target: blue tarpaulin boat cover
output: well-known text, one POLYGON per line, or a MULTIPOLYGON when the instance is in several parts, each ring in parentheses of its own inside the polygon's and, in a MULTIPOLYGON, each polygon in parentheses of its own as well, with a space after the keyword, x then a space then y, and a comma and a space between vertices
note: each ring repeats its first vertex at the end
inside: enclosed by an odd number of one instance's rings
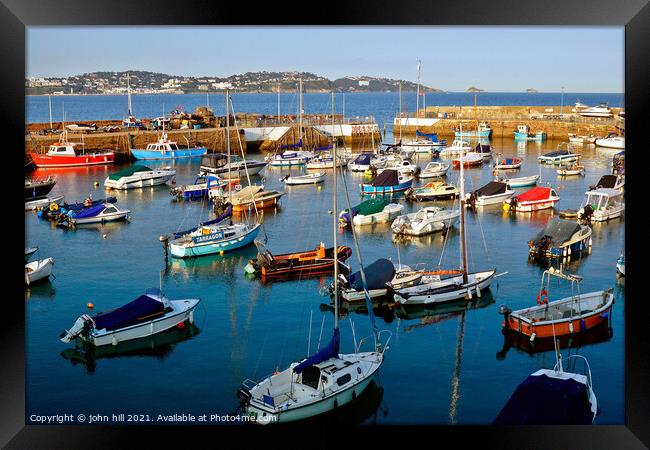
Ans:
POLYGON ((73 214, 74 219, 75 218, 83 218, 94 217, 101 213, 105 208, 104 204, 99 204, 87 208, 73 214))
POLYGON ((371 179, 370 185, 375 187, 394 186, 399 185, 398 173, 396 170, 390 169, 385 169, 384 171, 372 180, 371 179))
POLYGON ((521 383, 493 422, 496 425, 558 425, 591 424, 593 417, 587 386, 573 379, 558 379, 543 375, 531 375, 521 383))
POLYGON ((429 134, 420 132, 419 130, 416 130, 416 135, 422 137, 424 137, 432 141, 433 142, 438 142, 438 137, 436 133, 429 134))
MULTIPOLYGON (((75 203, 71 204, 63 203, 63 207, 68 210, 76 211, 89 207, 84 205, 84 203, 75 203)), ((116 203, 117 199, 118 198, 110 196, 105 199, 101 199, 92 201, 92 206, 104 203, 116 203)))
MULTIPOLYGON (((381 258, 364 268, 368 290, 386 288, 385 284, 393 279, 395 272, 394 264, 388 259, 381 258)), ((348 276, 347 279, 350 287, 358 291, 363 291, 363 285, 360 270, 348 276)))
POLYGON ((142 295, 131 302, 121 307, 106 313, 100 313, 92 317, 97 329, 104 329, 110 331, 130 326, 147 319, 150 320, 155 316, 164 312, 164 306, 162 302, 146 295, 142 295))
POLYGON ((293 370, 296 373, 300 373, 309 367, 332 358, 338 358, 340 341, 340 332, 338 328, 335 328, 333 335, 329 343, 315 354, 296 366, 293 370))
POLYGON ((478 143, 474 151, 478 153, 490 153, 491 151, 490 146, 491 145, 478 143))
POLYGON ((318 147, 314 150, 317 151, 328 150, 333 148, 332 145, 327 145, 329 146, 320 147, 318 147))

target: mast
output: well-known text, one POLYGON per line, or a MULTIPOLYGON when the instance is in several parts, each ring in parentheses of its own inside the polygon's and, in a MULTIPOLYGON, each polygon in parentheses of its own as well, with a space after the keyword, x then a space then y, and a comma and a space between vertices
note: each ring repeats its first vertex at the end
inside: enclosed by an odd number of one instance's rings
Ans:
POLYGON ((337 240, 338 225, 337 206, 337 147, 334 138, 334 126, 335 122, 334 117, 334 93, 332 90, 332 144, 333 158, 334 180, 333 209, 332 216, 333 214, 333 242, 334 264, 334 299, 335 309, 334 313, 335 319, 334 329, 338 329, 339 324, 338 309, 339 304, 338 293, 338 263, 337 240))
POLYGON ((53 128, 52 119, 52 112, 51 95, 49 94, 48 93, 49 110, 50 128, 51 129, 53 128))
POLYGON ((401 122, 402 114, 402 89, 401 82, 399 82, 399 113, 400 111, 399 118, 399 137, 401 142, 402 134, 401 130, 402 128, 402 120, 401 122))
POLYGON ((420 80, 420 70, 421 62, 422 61, 418 60, 417 72, 417 80, 416 101, 416 131, 418 130, 419 118, 419 102, 420 80))
POLYGON ((280 122, 280 91, 281 85, 278 83, 277 89, 278 87, 277 100, 277 115, 278 119, 277 120, 278 126, 280 122))
MULTIPOLYGON (((461 237, 460 241, 461 259, 461 269, 463 273, 463 282, 465 285, 468 281, 467 270, 467 255, 465 239, 465 208, 464 175, 464 164, 462 151, 461 150, 460 163, 460 199, 459 203, 460 209, 460 231, 461 237)), ((462 135, 462 121, 460 127, 461 137, 462 135)))
POLYGON ((131 102, 130 85, 130 75, 127 71, 127 88, 128 108, 128 114, 129 116, 132 115, 132 106, 131 102))
POLYGON ((302 141, 302 113, 303 109, 302 102, 302 79, 300 79, 299 82, 299 141, 301 144, 300 148, 302 149, 303 148, 302 141))
POLYGON ((226 132, 225 136, 227 153, 228 167, 228 186, 229 202, 232 203, 232 191, 231 175, 230 152, 230 143, 229 128, 230 124, 229 119, 229 91, 230 90, 226 89, 226 132))

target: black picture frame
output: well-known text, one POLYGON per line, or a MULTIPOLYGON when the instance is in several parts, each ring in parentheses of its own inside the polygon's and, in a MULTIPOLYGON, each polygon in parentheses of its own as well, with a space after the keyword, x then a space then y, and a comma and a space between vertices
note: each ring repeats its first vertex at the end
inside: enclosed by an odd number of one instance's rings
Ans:
MULTIPOLYGON (((491 427, 487 426, 377 427, 355 427, 351 437, 366 447, 375 443, 411 445, 476 442, 487 448, 587 448, 591 449, 644 448, 650 445, 650 395, 650 348, 644 322, 649 316, 644 284, 640 279, 645 233, 635 229, 645 225, 644 188, 640 181, 643 154, 649 152, 642 121, 647 121, 649 100, 650 8, 647 0, 629 0, 623 3, 601 0, 550 1, 466 0, 462 2, 422 3, 412 0, 396 2, 358 0, 352 3, 296 4, 283 3, 268 7, 253 7, 240 3, 197 1, 176 2, 165 0, 129 2, 69 1, 2 0, 0 7, 0 28, 3 68, 1 121, 6 131, 4 153, 6 175, 11 175, 6 183, 19 187, 19 165, 24 163, 19 149, 24 148, 26 26, 40 25, 360 25, 516 25, 625 26, 625 100, 628 146, 633 152, 627 156, 628 176, 626 191, 628 203, 625 220, 627 266, 625 316, 625 425, 578 427, 491 427)), ((0 444, 9 448, 111 448, 132 447, 134 437, 143 439, 147 446, 195 443, 202 437, 212 444, 235 445, 250 445, 252 439, 291 446, 313 445, 332 447, 338 439, 337 433, 300 427, 269 430, 247 427, 202 426, 138 427, 119 426, 25 425, 25 343, 24 304, 21 299, 19 265, 12 255, 5 285, 3 304, 5 312, 1 327, 0 376, 2 380, 2 400, 0 410, 0 444), (269 440, 269 433, 284 433, 286 440, 269 440)), ((22 259, 22 244, 16 236, 24 236, 24 221, 18 195, 6 195, 4 221, 5 251, 22 259)), ((603 55, 603 61, 590 61, 598 71, 600 64, 618 64, 603 55)))

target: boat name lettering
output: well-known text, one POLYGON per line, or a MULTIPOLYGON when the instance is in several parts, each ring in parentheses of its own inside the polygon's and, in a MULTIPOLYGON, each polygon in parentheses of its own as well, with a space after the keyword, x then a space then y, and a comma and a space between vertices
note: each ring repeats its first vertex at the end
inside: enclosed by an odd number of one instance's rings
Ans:
POLYGON ((191 239, 196 243, 200 243, 208 241, 221 239, 225 236, 224 235, 223 231, 218 231, 218 232, 205 235, 196 236, 191 239))

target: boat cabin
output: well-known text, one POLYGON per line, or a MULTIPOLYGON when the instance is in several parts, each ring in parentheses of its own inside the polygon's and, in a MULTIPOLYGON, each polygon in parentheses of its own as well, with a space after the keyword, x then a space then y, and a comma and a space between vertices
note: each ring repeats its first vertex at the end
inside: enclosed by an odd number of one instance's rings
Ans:
POLYGON ((620 190, 609 188, 599 188, 591 191, 587 191, 581 207, 582 208, 590 204, 592 208, 595 211, 610 209, 616 209, 624 206, 624 194, 620 190))
POLYGON ((529 132, 527 125, 518 125, 517 130, 520 133, 524 134, 528 134, 528 130, 529 132))
POLYGON ((68 143, 59 143, 50 145, 48 150, 47 155, 64 156, 76 156, 75 145, 79 145, 79 144, 67 142, 68 143))
POLYGON ((147 145, 146 150, 149 151, 154 151, 164 153, 168 151, 178 151, 179 149, 176 142, 164 139, 165 140, 161 140, 155 143, 151 143, 147 145))

